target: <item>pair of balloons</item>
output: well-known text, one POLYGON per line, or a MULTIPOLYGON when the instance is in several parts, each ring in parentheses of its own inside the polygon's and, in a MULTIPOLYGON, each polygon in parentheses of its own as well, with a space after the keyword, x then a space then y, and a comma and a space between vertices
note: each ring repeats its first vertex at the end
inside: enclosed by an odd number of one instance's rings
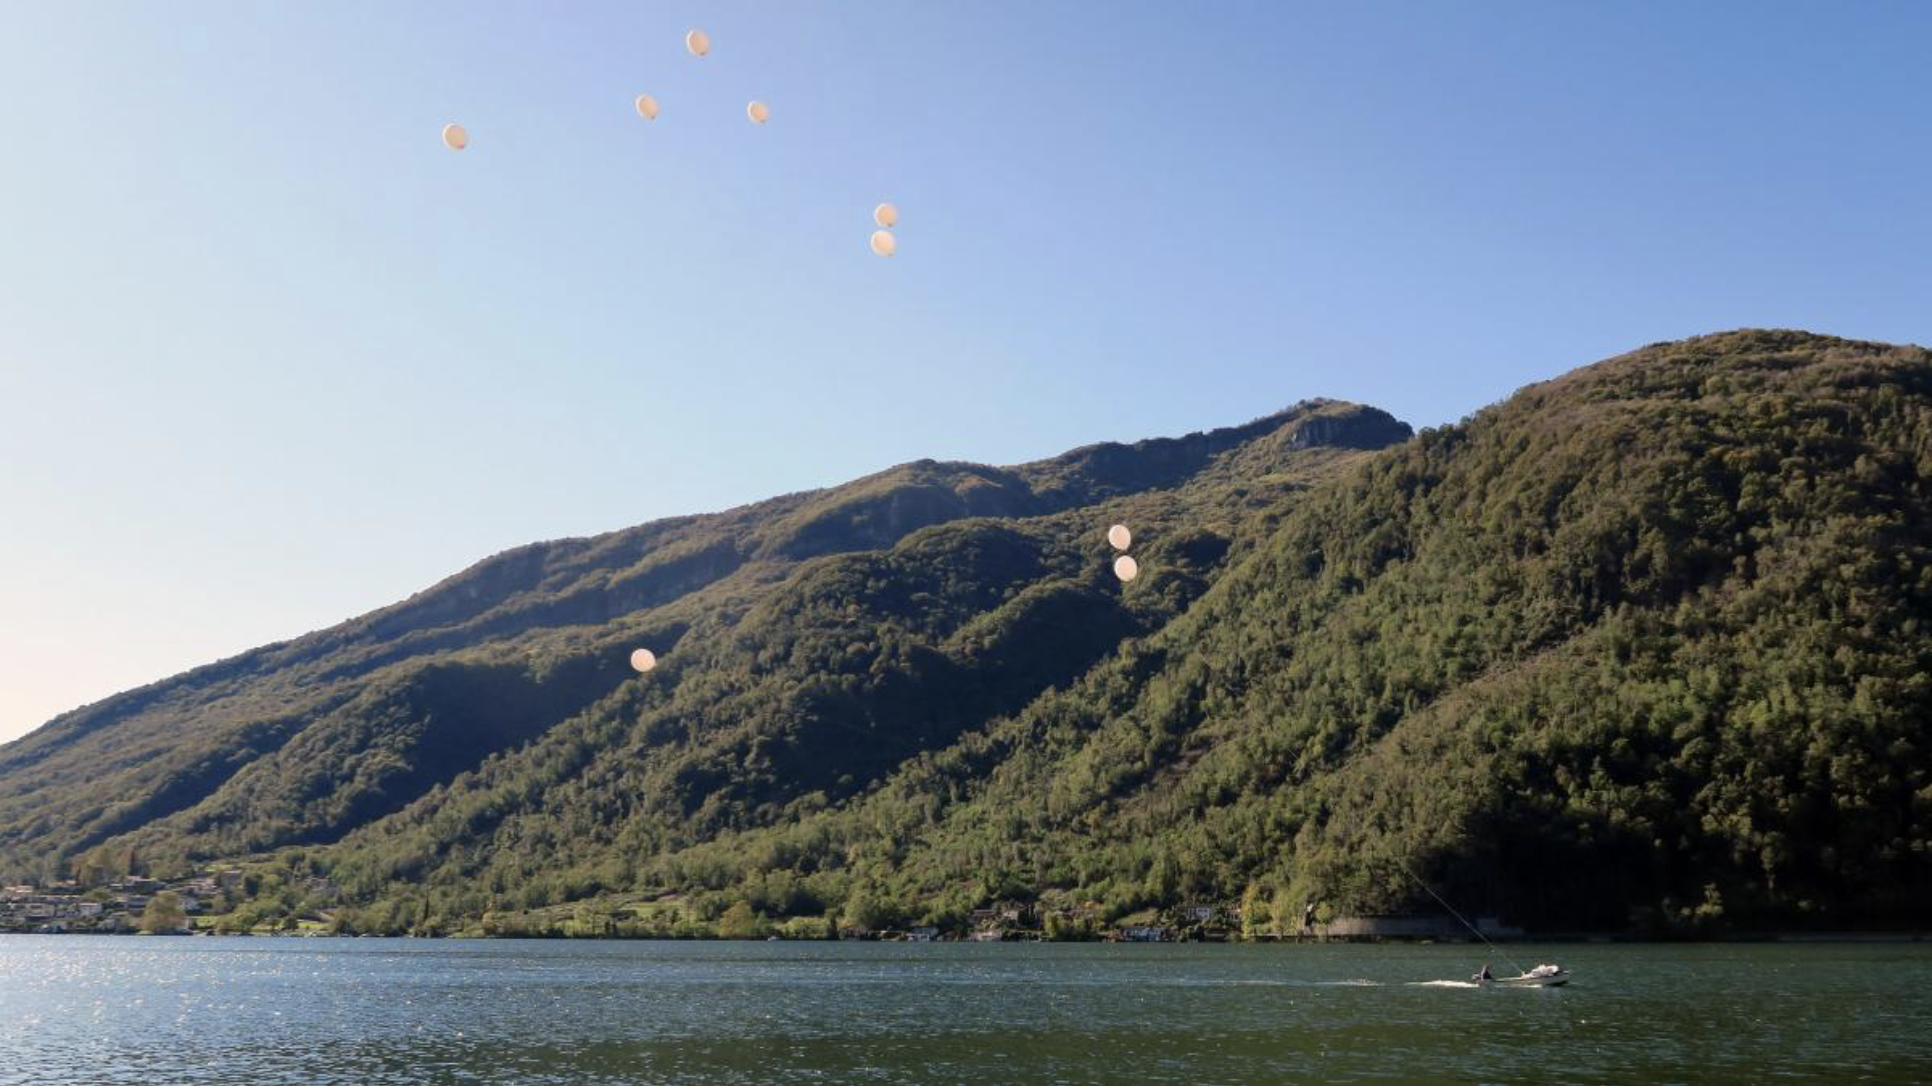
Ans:
MULTIPOLYGON (((685 37, 685 46, 692 56, 701 58, 707 55, 712 47, 708 34, 701 29, 692 28, 685 37)), ((769 107, 761 101, 753 100, 747 106, 747 116, 752 122, 763 125, 767 122, 770 114, 769 107)), ((647 118, 655 118, 655 102, 653 108, 647 118)), ((644 111, 640 99, 640 114, 644 111)))
MULTIPOLYGON (((640 116, 647 120, 655 120, 659 112, 659 105, 656 99, 648 94, 638 95, 635 101, 635 107, 640 116)), ((761 101, 754 100, 748 104, 747 115, 754 123, 763 124, 767 122, 770 114, 769 107, 761 101)))
MULTIPOLYGON (((1138 565, 1135 559, 1123 553, 1117 557, 1113 565, 1113 569, 1117 577, 1123 582, 1130 582, 1138 576, 1138 565)), ((1132 544, 1132 533, 1124 524, 1114 524, 1107 532, 1108 542, 1118 551, 1126 551, 1132 544)))
POLYGON ((870 242, 871 250, 880 257, 891 257, 896 251, 896 239, 889 229, 897 223, 897 209, 892 203, 881 203, 875 208, 873 216, 876 223, 880 228, 871 235, 870 242))

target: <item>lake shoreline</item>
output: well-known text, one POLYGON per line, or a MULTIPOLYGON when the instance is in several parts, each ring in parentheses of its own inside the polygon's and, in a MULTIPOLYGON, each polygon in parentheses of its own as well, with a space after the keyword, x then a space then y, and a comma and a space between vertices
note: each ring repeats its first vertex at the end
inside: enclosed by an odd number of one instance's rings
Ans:
MULTIPOLYGON (((1036 944, 1049 945, 1116 944, 1200 947, 1210 945, 1278 945, 1298 947, 1484 945, 1477 939, 1365 936, 1300 938, 1131 940, 1014 938, 988 941, 965 938, 836 938, 820 939, 537 934, 500 935, 476 933, 457 933, 433 935, 368 933, 354 934, 320 931, 228 932, 208 931, 155 933, 132 931, 30 932, 0 931, 0 938, 29 938, 300 939, 346 940, 369 939, 468 942, 579 942, 698 944, 727 943, 855 943, 1036 944)), ((1487 940, 1491 945, 1727 945, 1754 944, 1887 945, 1932 943, 1932 931, 1904 932, 1846 932, 1767 932, 1678 937, 1604 933, 1560 933, 1501 936, 1487 940)))

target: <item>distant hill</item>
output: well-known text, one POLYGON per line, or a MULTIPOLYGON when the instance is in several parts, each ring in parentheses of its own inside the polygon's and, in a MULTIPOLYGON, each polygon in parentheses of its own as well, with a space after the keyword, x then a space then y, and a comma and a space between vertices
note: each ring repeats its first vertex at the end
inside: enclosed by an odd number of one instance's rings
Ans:
POLYGON ((1543 929, 1898 925, 1932 914, 1932 678, 1932 354, 1792 332, 1748 331, 1657 345, 1531 387, 1462 423, 1417 434, 1375 408, 1313 400, 1235 429, 1084 450, 1010 469, 922 460, 837 488, 498 555, 396 606, 88 706, 0 749, 0 876, 178 873, 246 860, 252 916, 318 914, 302 879, 326 876, 335 923, 357 930, 611 930, 611 924, 848 923, 960 927, 972 910, 1011 900, 1110 921, 1192 901, 1241 902, 1254 915, 1397 912, 1427 904, 1418 878, 1473 910, 1543 929), (1132 526, 1140 578, 1117 583, 1105 527, 1132 526), (641 645, 663 662, 638 676, 626 660, 641 645))

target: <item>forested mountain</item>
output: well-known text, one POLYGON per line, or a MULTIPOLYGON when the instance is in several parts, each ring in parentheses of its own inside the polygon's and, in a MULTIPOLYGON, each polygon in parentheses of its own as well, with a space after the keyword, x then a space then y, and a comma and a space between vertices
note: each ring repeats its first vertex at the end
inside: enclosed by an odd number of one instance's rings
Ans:
POLYGON ((1197 899, 1356 912, 1414 908, 1423 879, 1470 908, 1541 928, 1889 925, 1931 916, 1932 507, 1932 354, 1791 332, 1741 332, 1653 346, 1529 388, 1459 424, 1417 434, 1374 409, 1316 400, 1232 430, 1083 450, 1016 468, 918 462, 830 490, 502 554, 385 611, 88 706, 0 750, 0 876, 182 871, 247 859, 257 917, 316 910, 292 875, 324 875, 347 894, 329 913, 342 927, 379 930, 690 930, 723 917, 949 924, 996 900, 1075 905, 1108 919, 1197 899), (1140 578, 1115 581, 1105 526, 1132 525, 1140 578), (639 676, 625 662, 632 647, 651 647, 663 663, 639 676))

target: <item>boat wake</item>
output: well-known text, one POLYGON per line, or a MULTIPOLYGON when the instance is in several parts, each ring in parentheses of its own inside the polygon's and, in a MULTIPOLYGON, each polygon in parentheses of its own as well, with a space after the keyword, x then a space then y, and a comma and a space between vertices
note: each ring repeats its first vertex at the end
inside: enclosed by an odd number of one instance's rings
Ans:
POLYGON ((1248 978, 1232 980, 1202 980, 1194 979, 1151 982, 1158 986, 1169 987, 1210 987, 1233 986, 1295 987, 1301 988, 1314 987, 1381 987, 1384 982, 1367 979, 1317 980, 1261 978, 1248 978))
POLYGON ((1449 980, 1432 980, 1419 982, 1409 982, 1410 986, 1427 987, 1473 989, 1481 986, 1473 981, 1449 980))

